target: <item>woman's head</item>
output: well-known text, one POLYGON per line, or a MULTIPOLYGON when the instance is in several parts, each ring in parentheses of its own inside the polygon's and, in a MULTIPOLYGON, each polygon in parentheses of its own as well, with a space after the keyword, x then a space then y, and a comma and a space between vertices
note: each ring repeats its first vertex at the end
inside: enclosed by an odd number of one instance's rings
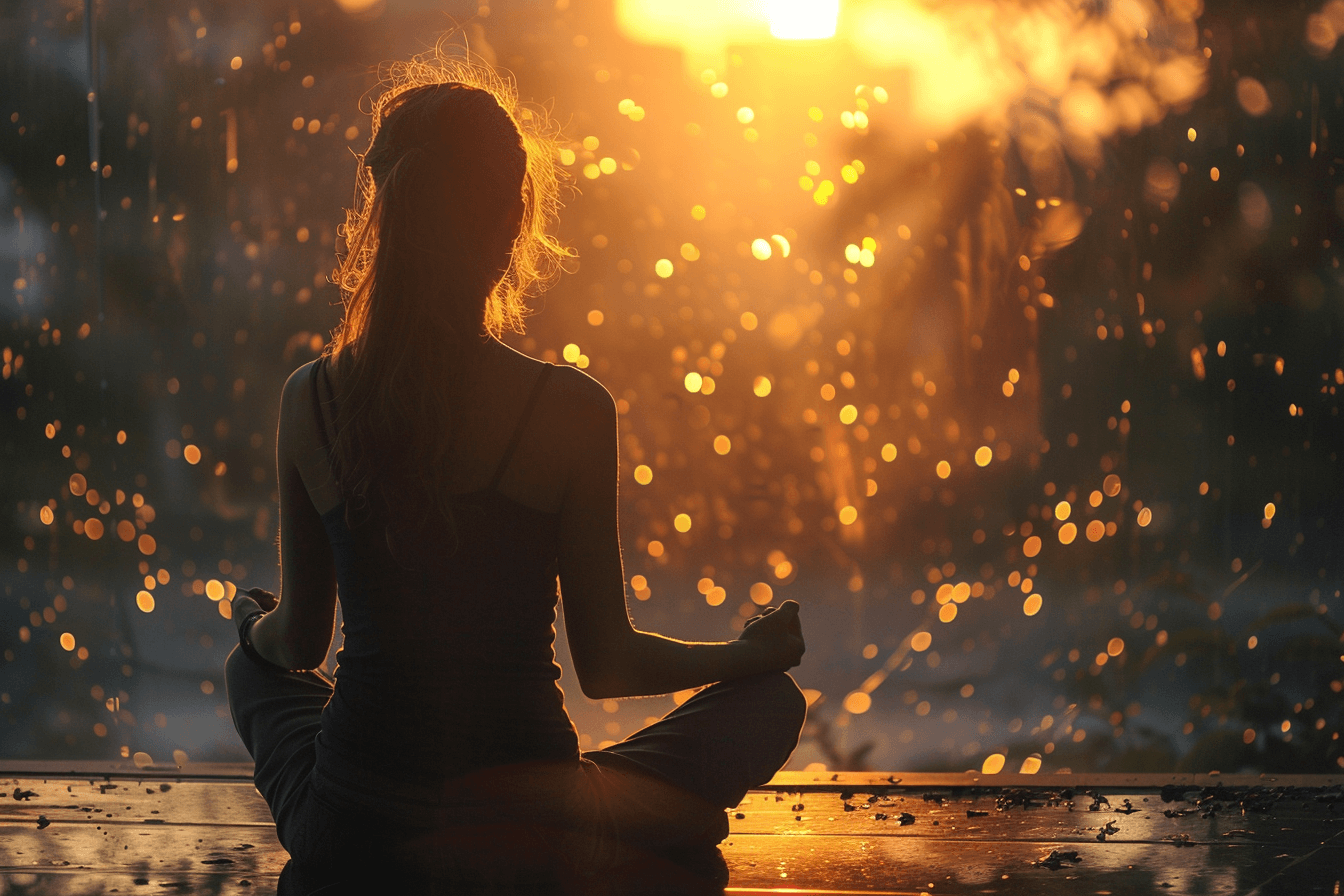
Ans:
POLYGON ((380 250, 391 255, 387 262, 406 266, 421 274, 426 300, 442 295, 450 301, 475 306, 461 309, 484 319, 484 302, 507 266, 512 245, 518 234, 528 157, 516 125, 490 92, 458 82, 423 85, 394 95, 376 114, 374 137, 362 163, 368 168, 378 202, 380 250))
POLYGON ((359 161, 356 202, 342 232, 348 251, 337 274, 345 298, 346 318, 336 340, 337 351, 364 341, 360 333, 379 318, 407 316, 443 335, 464 338, 521 329, 528 297, 552 280, 568 253, 547 231, 559 205, 555 141, 541 112, 520 106, 513 86, 484 65, 435 53, 385 68, 384 91, 373 101, 370 145, 359 161))
POLYGON ((569 254, 546 230, 558 209, 557 143, 542 112, 520 106, 514 87, 485 66, 438 52, 384 69, 384 91, 373 101, 370 146, 359 159, 355 205, 341 230, 346 250, 336 274, 346 310, 328 351, 340 372, 337 422, 332 458, 348 508, 368 506, 386 525, 390 543, 408 544, 451 517, 446 486, 452 417, 461 376, 482 336, 520 330, 527 312, 526 299, 552 280, 569 254))

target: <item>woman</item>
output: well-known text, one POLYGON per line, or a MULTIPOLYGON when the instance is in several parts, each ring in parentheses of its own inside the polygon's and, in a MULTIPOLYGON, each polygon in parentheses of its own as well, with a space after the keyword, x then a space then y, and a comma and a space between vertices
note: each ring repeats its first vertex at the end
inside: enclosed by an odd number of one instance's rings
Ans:
POLYGON ((725 811, 781 767, 797 743, 806 703, 788 673, 805 651, 795 602, 760 616, 732 643, 686 643, 633 629, 627 611, 617 525, 617 416, 610 394, 586 373, 529 358, 498 341, 503 330, 520 328, 526 297, 556 272, 565 252, 545 230, 558 205, 553 149, 535 113, 522 112, 512 89, 483 67, 436 58, 400 65, 373 110, 373 139, 359 166, 357 206, 343 232, 349 250, 337 272, 345 304, 344 320, 323 357, 295 371, 284 387, 277 440, 282 596, 255 589, 234 600, 241 645, 227 659, 228 695, 236 727, 256 763, 255 782, 274 814, 279 839, 291 854, 281 891, 310 892, 366 874, 398 874, 417 884, 544 885, 586 894, 632 870, 686 893, 697 875, 727 876, 715 846, 727 833, 725 811), (585 696, 602 699, 662 694, 710 684, 660 721, 605 749, 581 753, 564 705, 553 648, 558 575, 574 668, 585 696), (334 683, 316 671, 330 648, 338 584, 345 635, 334 683))

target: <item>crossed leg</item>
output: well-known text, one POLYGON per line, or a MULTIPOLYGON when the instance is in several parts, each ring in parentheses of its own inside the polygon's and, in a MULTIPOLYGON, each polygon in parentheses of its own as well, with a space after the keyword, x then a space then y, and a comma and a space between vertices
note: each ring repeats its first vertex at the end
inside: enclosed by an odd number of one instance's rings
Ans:
MULTIPOLYGON (((614 745, 582 754, 585 783, 611 814, 617 837, 639 848, 664 853, 716 844, 727 835, 726 809, 736 805, 750 788, 764 784, 786 761, 796 745, 806 713, 806 702, 792 678, 785 673, 771 673, 722 682, 706 687, 658 721, 614 745)), ((276 672, 262 667, 236 649, 226 663, 227 691, 235 726, 255 761, 255 783, 275 817, 279 841, 289 850, 298 830, 318 807, 309 791, 322 710, 332 695, 332 682, 317 672, 276 672)))
POLYGON ((756 675, 713 684, 701 690, 659 720, 611 747, 582 754, 601 766, 636 767, 664 779, 721 810, 737 805, 748 790, 766 783, 785 763, 797 744, 806 714, 806 700, 790 675, 782 672, 756 675))

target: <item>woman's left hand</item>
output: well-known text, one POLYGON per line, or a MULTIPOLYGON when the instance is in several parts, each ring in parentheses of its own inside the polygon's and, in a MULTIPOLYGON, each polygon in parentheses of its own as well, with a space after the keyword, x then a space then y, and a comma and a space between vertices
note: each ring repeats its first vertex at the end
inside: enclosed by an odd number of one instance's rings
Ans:
POLYGON ((237 627, 241 628, 242 622, 257 611, 268 612, 273 611, 278 604, 278 599, 276 595, 261 588, 252 588, 245 591, 238 591, 232 601, 232 619, 237 627))

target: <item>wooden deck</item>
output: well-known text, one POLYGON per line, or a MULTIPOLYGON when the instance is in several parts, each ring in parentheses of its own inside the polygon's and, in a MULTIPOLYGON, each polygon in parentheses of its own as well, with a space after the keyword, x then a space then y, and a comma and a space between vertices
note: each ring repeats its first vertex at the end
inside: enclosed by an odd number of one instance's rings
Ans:
MULTIPOLYGON (((1344 875, 1344 776, 1071 775, 1067 776, 781 773, 766 789, 751 793, 730 817, 731 834, 721 848, 730 870, 729 894, 1193 894, 1340 894, 1344 875)), ((0 894, 141 894, 181 892, 270 896, 287 857, 277 842, 268 810, 251 784, 249 766, 215 765, 137 769, 132 764, 0 763, 0 894)))

